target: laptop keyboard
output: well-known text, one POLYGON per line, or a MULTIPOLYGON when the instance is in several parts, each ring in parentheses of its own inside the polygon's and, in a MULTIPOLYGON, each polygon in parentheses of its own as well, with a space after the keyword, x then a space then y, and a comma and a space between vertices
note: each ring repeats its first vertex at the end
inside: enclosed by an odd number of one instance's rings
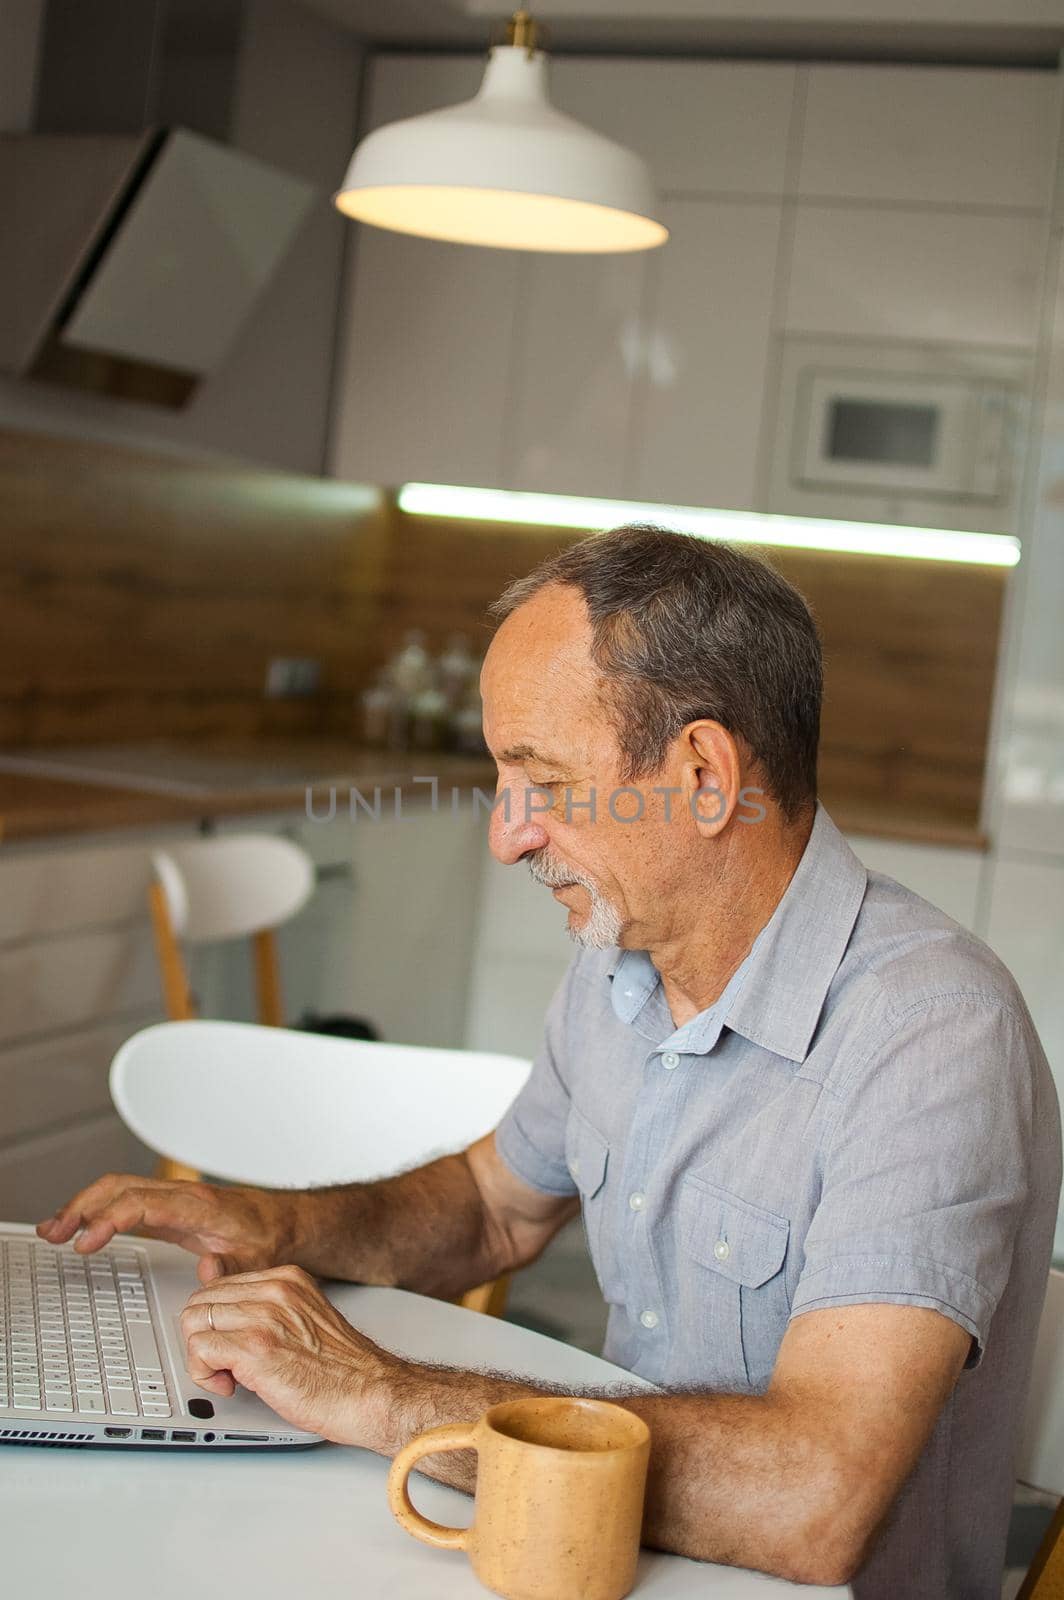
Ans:
POLYGON ((170 1417, 171 1408, 149 1308, 141 1257, 128 1246, 114 1245, 87 1257, 25 1237, 0 1237, 0 1407, 17 1411, 42 1411, 61 1415, 170 1417))

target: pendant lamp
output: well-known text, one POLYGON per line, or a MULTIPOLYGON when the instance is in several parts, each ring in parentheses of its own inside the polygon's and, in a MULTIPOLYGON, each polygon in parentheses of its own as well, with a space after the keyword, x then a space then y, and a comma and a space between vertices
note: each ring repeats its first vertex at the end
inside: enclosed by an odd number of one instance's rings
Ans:
POLYGON ((480 92, 468 102, 383 126, 369 134, 356 149, 334 203, 343 214, 375 226, 414 235, 488 247, 564 253, 618 253, 648 249, 664 243, 669 233, 660 221, 650 170, 639 156, 552 107, 547 94, 547 56, 537 46, 535 24, 527 11, 519 10, 509 24, 507 44, 491 48, 480 92))

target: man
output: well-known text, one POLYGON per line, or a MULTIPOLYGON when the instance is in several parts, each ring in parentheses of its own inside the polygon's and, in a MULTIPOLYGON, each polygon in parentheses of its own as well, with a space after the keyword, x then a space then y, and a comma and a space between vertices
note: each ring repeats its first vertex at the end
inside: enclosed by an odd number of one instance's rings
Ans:
MULTIPOLYGON (((579 952, 550 1008, 544 1046, 527 1084, 493 1136, 412 1172, 375 1183, 291 1194, 104 1177, 38 1229, 44 1238, 92 1252, 119 1230, 139 1228, 199 1252, 202 1284, 183 1315, 190 1375, 214 1393, 245 1383, 295 1425, 391 1455, 416 1432, 537 1388, 515 1380, 419 1366, 384 1353, 334 1313, 307 1273, 451 1294, 531 1261, 580 1208, 610 1317, 605 1355, 665 1389, 625 1401, 651 1425, 653 1445, 644 1538, 656 1547, 826 1585, 853 1580, 857 1600, 998 1600, 1014 1450, 1050 1252, 1061 1170, 1059 1114, 1046 1062, 1014 982, 986 948, 925 901, 861 866, 815 799, 821 672, 817 634, 803 599, 768 567, 727 546, 631 527, 580 542, 507 591, 483 674, 485 731, 501 777, 490 842, 499 861, 524 861, 565 907, 579 952)), ((468 1487, 469 1465, 450 1457, 438 1470, 468 1487)))

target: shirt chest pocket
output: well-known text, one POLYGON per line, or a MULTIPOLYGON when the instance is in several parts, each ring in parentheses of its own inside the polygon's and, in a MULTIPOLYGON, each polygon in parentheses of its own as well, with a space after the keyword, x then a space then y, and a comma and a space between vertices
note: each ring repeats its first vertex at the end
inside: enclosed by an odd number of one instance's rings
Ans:
POLYGON ((708 1365, 707 1384, 762 1392, 769 1381, 789 1315, 789 1301, 783 1269, 789 1240, 789 1221, 707 1181, 697 1174, 689 1174, 682 1182, 679 1201, 679 1273, 684 1325, 698 1336, 708 1365))
POLYGON ((575 1106, 570 1111, 566 1126, 565 1153, 570 1173, 580 1192, 582 1218, 589 1251, 605 1299, 611 1303, 621 1298, 616 1266, 616 1252, 609 1245, 608 1231, 604 1227, 610 1148, 608 1141, 575 1106))

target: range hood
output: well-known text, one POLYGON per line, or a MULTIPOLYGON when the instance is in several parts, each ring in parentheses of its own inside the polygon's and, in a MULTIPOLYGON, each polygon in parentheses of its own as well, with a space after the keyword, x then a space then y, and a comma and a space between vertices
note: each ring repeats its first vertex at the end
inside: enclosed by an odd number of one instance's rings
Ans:
POLYGON ((136 136, 23 134, 0 136, 0 195, 4 199, 5 241, 0 257, 0 370, 171 406, 183 406, 199 381, 219 366, 248 312, 290 244, 314 197, 313 186, 220 143, 183 129, 158 129, 136 136))

